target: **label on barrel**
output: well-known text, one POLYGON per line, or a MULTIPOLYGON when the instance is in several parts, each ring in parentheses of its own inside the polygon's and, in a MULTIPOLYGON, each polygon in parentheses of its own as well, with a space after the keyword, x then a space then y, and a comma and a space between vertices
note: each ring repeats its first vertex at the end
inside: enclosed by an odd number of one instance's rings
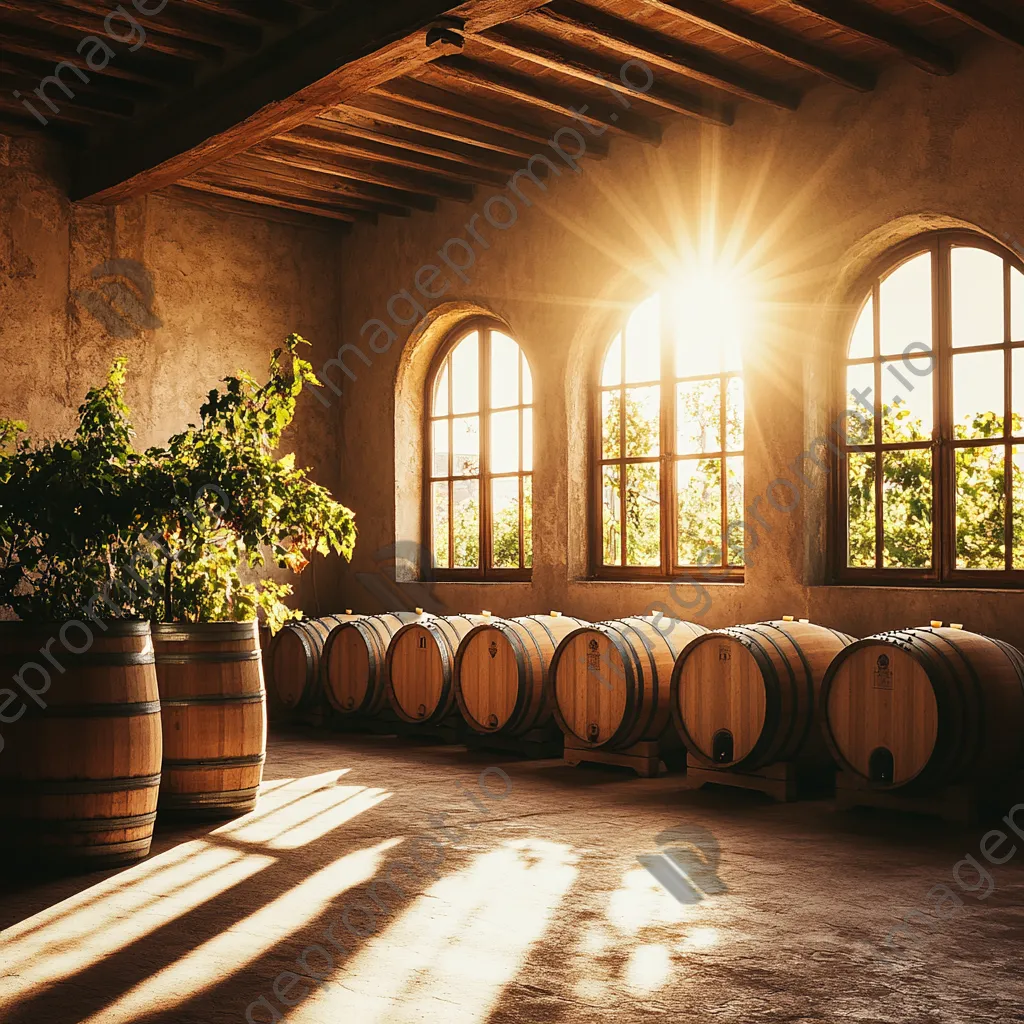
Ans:
POLYGON ((491 641, 488 649, 490 657, 492 660, 496 658, 498 651, 497 645, 495 641, 491 641))
POLYGON ((724 662, 731 661, 731 650, 730 645, 724 644, 719 647, 719 660, 724 662))
POLYGON ((601 665, 598 642, 595 640, 591 640, 588 645, 587 664, 588 671, 596 670, 600 671, 601 665))
POLYGON ((878 689, 889 690, 893 690, 893 684, 892 673, 890 665, 890 660, 887 655, 883 655, 878 658, 874 675, 874 688, 878 689))
POLYGON ((427 649, 427 639, 424 635, 418 638, 418 649, 427 649))

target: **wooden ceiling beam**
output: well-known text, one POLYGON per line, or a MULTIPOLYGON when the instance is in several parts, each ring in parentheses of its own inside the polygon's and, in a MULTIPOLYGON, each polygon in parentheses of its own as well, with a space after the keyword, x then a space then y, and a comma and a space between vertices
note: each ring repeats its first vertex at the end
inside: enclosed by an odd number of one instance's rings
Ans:
MULTIPOLYGON (((58 113, 53 113, 40 103, 35 104, 48 119, 53 121, 70 120, 88 124, 97 120, 89 115, 95 114, 122 119, 130 119, 135 111, 135 101, 83 85, 75 78, 74 100, 65 99, 62 94, 58 113)), ((6 60, 0 67, 0 79, 6 80, 3 87, 12 93, 16 90, 31 98, 33 85, 38 83, 38 79, 32 74, 15 67, 6 60)), ((17 105, 22 112, 27 109, 21 105, 20 99, 11 95, 10 102, 17 105)))
POLYGON ((934 7, 962 21, 993 38, 1009 43, 1020 48, 1024 48, 1024 23, 1008 15, 989 6, 981 0, 926 0, 934 7))
POLYGON ((186 179, 179 183, 180 187, 230 198, 244 202, 260 204, 282 209, 305 213, 314 216, 352 223, 361 218, 357 212, 325 204, 319 204, 312 201, 304 201, 282 196, 271 196, 246 186, 233 186, 229 184, 220 184, 214 181, 204 181, 193 179, 186 179))
POLYGON ((215 0, 190 0, 190 6, 202 9, 219 15, 225 18, 238 20, 247 24, 264 25, 275 25, 287 27, 298 25, 302 17, 301 9, 289 3, 278 0, 215 0))
MULTIPOLYGON (((88 81, 84 82, 72 73, 63 74, 61 78, 73 92, 75 99, 66 99, 58 93, 60 104, 77 102, 79 94, 108 96, 119 99, 130 105, 129 113, 133 113, 137 104, 158 102, 162 94, 160 89, 135 81, 128 82, 102 73, 88 72, 88 81)), ((28 80, 39 82, 54 72, 54 63, 31 57, 4 55, 3 68, 13 73, 21 74, 28 80)), ((37 100, 36 104, 42 111, 46 111, 46 106, 37 100)), ((29 98, 34 99, 30 93, 29 98)))
POLYGON ((265 204, 257 204, 247 200, 232 199, 212 192, 195 190, 180 186, 170 186, 153 194, 154 198, 166 201, 176 206, 183 204, 201 209, 251 218, 263 221, 297 227, 336 232, 345 230, 344 226, 324 217, 294 211, 265 204))
POLYGON ((801 100, 801 92, 786 85, 749 71, 741 65, 720 59, 707 51, 646 28, 634 22, 570 0, 556 0, 529 18, 531 22, 556 35, 606 47, 621 55, 722 90, 743 98, 791 110, 797 109, 801 100))
POLYGON ((662 130, 658 123, 646 117, 610 107, 602 116, 594 112, 593 101, 590 97, 565 90, 531 78, 460 57, 450 57, 434 62, 433 69, 463 86, 472 86, 560 116, 570 128, 576 120, 583 121, 621 136, 657 145, 661 142, 662 130))
POLYGON ((681 18, 813 73, 850 88, 864 92, 873 90, 877 83, 877 72, 863 64, 848 60, 789 31, 713 0, 642 0, 649 8, 681 18))
MULTIPOLYGON (((627 100, 640 100, 677 114, 720 125, 732 125, 734 113, 727 105, 679 90, 654 79, 647 91, 642 93, 626 84, 621 76, 622 64, 573 46, 558 43, 539 33, 514 26, 506 26, 477 36, 498 53, 520 60, 526 60, 570 78, 609 89, 622 95, 627 100)), ((634 71, 633 79, 641 78, 640 85, 647 85, 642 71, 634 71)))
POLYGON ((901 54, 913 64, 932 74, 944 76, 951 75, 956 69, 956 57, 950 50, 929 40, 896 17, 856 0, 786 0, 788 6, 816 17, 846 31, 881 44, 901 54))

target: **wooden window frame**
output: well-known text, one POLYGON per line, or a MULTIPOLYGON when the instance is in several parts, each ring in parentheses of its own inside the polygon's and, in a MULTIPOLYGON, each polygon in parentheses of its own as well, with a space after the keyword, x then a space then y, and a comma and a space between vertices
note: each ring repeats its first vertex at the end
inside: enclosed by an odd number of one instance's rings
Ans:
POLYGON ((857 363, 874 366, 873 396, 880 397, 880 374, 884 359, 880 353, 880 283, 913 256, 932 252, 933 437, 930 441, 911 443, 881 443, 881 416, 875 416, 873 445, 850 445, 844 429, 835 438, 840 453, 833 458, 829 506, 829 557, 831 582, 838 584, 964 588, 1019 588, 1024 586, 1024 569, 1013 569, 1013 447, 1024 447, 1024 433, 1012 434, 1012 352, 1024 349, 1024 339, 1012 339, 1011 267, 1024 273, 1024 262, 1008 248, 982 234, 966 230, 943 230, 919 235, 882 255, 859 280, 854 293, 858 304, 850 317, 845 318, 834 380, 836 417, 832 423, 839 423, 846 414, 847 366, 857 363), (967 447, 1004 447, 1005 468, 1004 483, 1006 560, 1004 569, 961 569, 956 567, 956 452, 967 447), (884 547, 881 532, 884 521, 882 452, 929 449, 933 456, 932 485, 932 565, 931 569, 884 568, 884 547), (951 251, 957 246, 987 250, 1004 261, 1004 337, 1001 343, 953 347, 951 251), (1000 438, 963 440, 953 438, 953 365, 954 355, 994 351, 1004 352, 1004 430, 1000 438), (876 567, 852 567, 848 566, 849 491, 848 454, 861 451, 875 454, 876 567), (849 359, 850 340, 870 291, 874 301, 873 354, 870 359, 849 359))
MULTIPOLYGON (((746 566, 729 565, 728 520, 728 464, 731 459, 744 459, 744 477, 746 468, 745 389, 743 446, 737 451, 728 451, 727 404, 728 380, 735 378, 745 381, 744 369, 687 377, 677 377, 669 320, 662 302, 660 380, 625 383, 626 325, 636 307, 620 320, 606 322, 604 336, 610 339, 600 348, 590 374, 590 499, 588 515, 590 579, 629 582, 675 582, 697 576, 706 582, 744 583, 746 566), (620 521, 625 525, 625 467, 638 464, 658 464, 661 523, 661 564, 657 566, 604 565, 603 480, 605 467, 612 465, 620 468, 620 521), (722 463, 722 520, 721 525, 722 565, 678 566, 678 462, 716 459, 722 463), (660 386, 660 455, 644 458, 626 457, 624 426, 620 426, 619 458, 605 460, 603 450, 603 394, 653 386, 660 386), (717 379, 720 383, 721 423, 721 451, 695 454, 677 454, 677 385, 717 379), (621 334, 620 385, 604 387, 603 368, 610 349, 621 334)), ((621 542, 624 563, 627 539, 623 528, 621 542)))
MULTIPOLYGON (((523 422, 525 410, 535 411, 535 391, 531 388, 531 403, 523 404, 524 365, 529 370, 533 389, 536 384, 528 358, 508 326, 495 318, 480 316, 462 321, 450 331, 432 361, 426 379, 424 423, 423 511, 423 548, 430 558, 423 574, 436 582, 529 582, 532 578, 532 566, 526 566, 526 532, 524 508, 525 481, 529 479, 532 488, 534 474, 532 452, 529 471, 523 469, 525 451, 523 422), (448 417, 434 416, 434 388, 443 368, 457 345, 473 332, 479 332, 479 399, 477 412, 462 415, 478 415, 480 423, 480 459, 478 476, 465 478, 479 480, 480 564, 477 568, 434 567, 433 523, 433 484, 447 480, 449 487, 449 562, 454 561, 454 482, 454 478, 452 424, 460 416, 454 415, 452 403, 452 372, 449 366, 448 417), (519 526, 520 568, 493 568, 492 497, 493 480, 519 478, 519 526), (496 409, 491 408, 491 332, 501 333, 512 339, 519 348, 519 405, 496 409), (491 473, 490 468, 490 413, 519 411, 520 470, 516 473, 491 473), (445 418, 449 423, 449 464, 447 478, 433 475, 433 422, 445 418)), ((531 561, 533 548, 531 536, 531 561)))

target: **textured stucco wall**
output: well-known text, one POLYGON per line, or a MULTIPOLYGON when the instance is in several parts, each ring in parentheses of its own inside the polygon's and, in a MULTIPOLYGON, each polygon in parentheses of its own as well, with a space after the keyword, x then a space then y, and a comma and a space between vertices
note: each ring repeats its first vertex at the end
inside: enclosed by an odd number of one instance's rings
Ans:
MULTIPOLYGON (((101 380, 115 355, 129 356, 128 398, 141 445, 159 443, 194 419, 207 392, 225 375, 245 368, 260 377, 266 374, 270 352, 294 329, 314 343, 312 359, 319 365, 337 346, 337 283, 342 269, 338 234, 208 211, 155 196, 118 208, 72 207, 65 198, 66 167, 47 139, 0 138, 0 357, 4 370, 0 386, 0 415, 27 420, 35 436, 61 435, 73 429, 76 411, 88 387, 101 380), (151 311, 162 324, 122 339, 80 299, 82 291, 97 290, 92 268, 114 259, 138 261, 148 270, 156 293, 151 311)), ((315 466, 317 479, 337 492, 341 480, 336 455, 336 418, 314 400, 305 404, 284 443, 302 463, 315 466)), ((316 593, 327 606, 336 603, 330 589, 338 571, 317 559, 316 593)), ((297 597, 306 608, 316 608, 313 575, 308 571, 296 583, 297 597)))
MULTIPOLYGON (((884 74, 876 92, 862 96, 830 85, 813 91, 796 114, 744 105, 735 128, 715 130, 677 121, 658 150, 616 140, 608 160, 581 159, 579 177, 565 171, 505 232, 476 221, 489 249, 477 244, 477 263, 434 301, 423 300, 432 316, 380 354, 372 353, 359 328, 373 316, 387 320, 388 297, 414 286, 416 273, 450 237, 469 237, 465 225, 488 197, 486 192, 470 206, 446 204, 434 214, 358 227, 344 242, 345 265, 339 303, 343 341, 362 348, 344 355, 355 381, 333 372, 341 386, 339 451, 347 495, 357 512, 361 531, 356 563, 344 573, 345 604, 380 609, 388 600, 382 579, 368 588, 357 573, 374 573, 383 551, 400 539, 419 543, 422 378, 455 302, 490 310, 508 322, 534 367, 537 428, 535 451, 535 567, 532 584, 435 585, 434 594, 453 612, 489 608, 500 615, 559 609, 594 619, 636 613, 673 598, 667 585, 586 582, 586 381, 607 336, 601 323, 611 303, 633 304, 652 289, 655 277, 710 241, 744 263, 758 294, 757 326, 747 348, 747 494, 749 503, 779 477, 797 479, 789 467, 828 420, 829 376, 851 313, 849 284, 870 258, 923 227, 967 223, 1024 249, 1024 197, 1019 182, 1019 147, 1024 135, 1024 55, 993 43, 971 52, 955 77, 937 78, 905 65, 884 74)), ((824 587, 824 482, 818 477, 791 515, 769 509, 743 585, 710 586, 713 602, 703 621, 717 626, 792 612, 859 633, 936 618, 959 621, 1024 644, 1024 595, 1004 592, 824 587)), ((421 586, 399 583, 410 603, 425 604, 421 586)), ((415 319, 401 302, 393 310, 402 319, 415 319)))

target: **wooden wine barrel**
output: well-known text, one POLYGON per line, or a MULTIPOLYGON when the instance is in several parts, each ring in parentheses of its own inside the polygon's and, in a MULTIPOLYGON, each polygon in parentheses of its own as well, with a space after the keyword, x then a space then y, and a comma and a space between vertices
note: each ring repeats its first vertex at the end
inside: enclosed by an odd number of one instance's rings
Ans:
POLYGON ((841 653, 826 672, 822 694, 827 742, 841 767, 875 786, 921 791, 960 781, 999 779, 1024 765, 1024 655, 1008 643, 959 629, 923 627, 889 632, 862 639, 841 653))
POLYGON ((163 772, 158 809, 189 817, 230 817, 250 811, 256 806, 266 753, 266 696, 256 622, 153 625, 153 637, 163 722, 163 772))
POLYGON ((0 690, 5 719, 0 765, 0 854, 5 860, 35 864, 51 863, 82 870, 134 862, 149 855, 156 815, 162 750, 160 706, 149 623, 129 622, 79 623, 44 625, 0 622, 0 657, 8 689, 20 698, 14 701, 0 690), (37 695, 35 700, 10 680, 18 674, 37 695), (62 673, 47 659, 51 656, 61 667, 62 673))
POLYGON ((783 761, 828 761, 828 755, 817 722, 820 689, 825 672, 837 654, 854 642, 854 638, 826 627, 805 622, 773 621, 710 632, 692 644, 676 663, 672 684, 673 719, 691 758, 708 768, 753 770, 783 761))
POLYGON ((403 625, 394 635, 386 652, 387 686, 388 700, 396 714, 407 723, 436 724, 449 716, 455 708, 454 665, 456 652, 462 639, 471 629, 488 621, 486 617, 459 615, 446 617, 418 615, 415 621, 403 625))
POLYGON ((324 642, 321 660, 324 693, 333 709, 343 714, 376 715, 387 705, 387 676, 386 653, 394 634, 406 624, 421 619, 420 613, 400 611, 378 615, 358 617, 334 627, 324 642))
POLYGON ((456 653, 455 668, 455 690, 457 703, 464 719, 474 731, 485 734, 499 732, 511 736, 519 736, 546 725, 552 718, 553 700, 547 671, 555 650, 563 638, 575 630, 590 625, 585 621, 553 613, 547 616, 530 616, 507 620, 496 618, 475 627, 464 637, 456 653))
POLYGON ((360 617, 348 613, 328 615, 317 619, 303 619, 287 624, 272 640, 268 659, 271 667, 271 685, 276 696, 284 707, 290 710, 309 710, 321 705, 323 698, 321 662, 324 644, 333 629, 340 624, 356 620, 360 617))
POLYGON ((670 689, 672 672, 676 659, 693 641, 709 631, 698 624, 662 617, 634 617, 591 625, 574 631, 563 639, 556 650, 549 671, 553 686, 555 719, 564 733, 587 747, 621 750, 640 742, 659 740, 671 725, 670 689))

